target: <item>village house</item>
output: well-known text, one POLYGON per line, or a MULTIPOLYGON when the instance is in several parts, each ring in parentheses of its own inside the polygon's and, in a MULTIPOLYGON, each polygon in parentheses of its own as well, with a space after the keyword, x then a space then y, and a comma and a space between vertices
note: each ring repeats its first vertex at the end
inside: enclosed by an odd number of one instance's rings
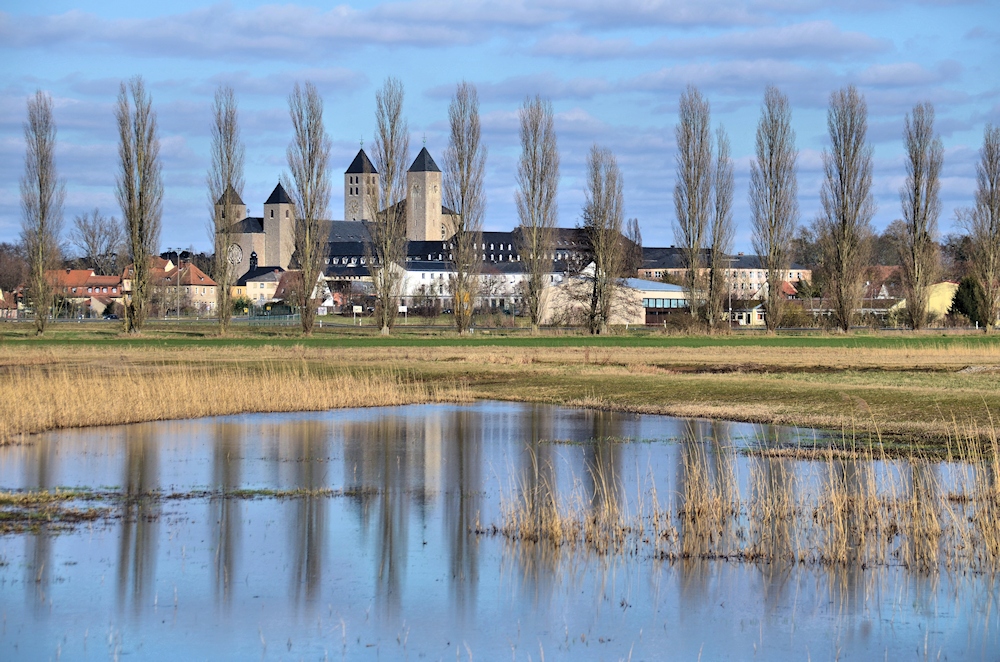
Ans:
POLYGON ((54 289, 54 293, 69 309, 64 312, 78 316, 100 316, 112 309, 115 303, 121 303, 124 295, 122 277, 113 275, 107 276, 98 275, 91 269, 59 269, 46 271, 46 278, 54 289))

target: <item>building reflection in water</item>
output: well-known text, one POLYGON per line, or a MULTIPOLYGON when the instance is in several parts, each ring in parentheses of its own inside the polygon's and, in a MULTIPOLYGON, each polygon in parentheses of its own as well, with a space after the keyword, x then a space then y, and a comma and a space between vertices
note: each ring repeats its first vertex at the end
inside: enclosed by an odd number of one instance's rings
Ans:
POLYGON ((408 466, 415 431, 411 430, 405 419, 389 416, 346 425, 344 431, 345 491, 355 502, 363 530, 367 536, 374 520, 376 531, 376 604, 383 615, 392 616, 398 613, 401 600, 401 585, 407 560, 408 528, 409 513, 408 502, 410 488, 408 466))
POLYGON ((126 499, 123 509, 119 540, 117 567, 117 595, 119 608, 123 609, 131 602, 133 610, 137 613, 150 602, 149 592, 155 581, 155 565, 158 542, 160 507, 155 499, 148 498, 150 494, 158 490, 158 450, 159 440, 151 431, 159 426, 152 424, 139 424, 126 427, 123 472, 123 489, 126 499))
POLYGON ((227 494, 241 487, 242 471, 242 426, 231 422, 216 421, 213 425, 212 485, 220 493, 220 497, 209 501, 210 519, 213 523, 214 556, 213 563, 213 581, 216 603, 227 608, 231 607, 232 595, 232 582, 237 572, 236 563, 239 553, 242 530, 241 503, 239 499, 228 498, 227 494))

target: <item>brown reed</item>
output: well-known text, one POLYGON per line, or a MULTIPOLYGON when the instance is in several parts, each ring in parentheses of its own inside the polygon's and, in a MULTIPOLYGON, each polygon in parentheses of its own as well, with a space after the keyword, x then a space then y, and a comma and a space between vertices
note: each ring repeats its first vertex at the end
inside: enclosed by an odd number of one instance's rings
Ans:
POLYGON ((0 419, 0 443, 9 443, 30 434, 57 429, 243 413, 321 410, 336 408, 395 405, 421 402, 470 401, 466 388, 454 382, 422 383, 397 370, 320 370, 303 361, 264 361, 254 364, 186 364, 164 363, 155 365, 109 364, 105 365, 31 364, 9 367, 0 381, 0 402, 5 403, 4 415, 0 419))

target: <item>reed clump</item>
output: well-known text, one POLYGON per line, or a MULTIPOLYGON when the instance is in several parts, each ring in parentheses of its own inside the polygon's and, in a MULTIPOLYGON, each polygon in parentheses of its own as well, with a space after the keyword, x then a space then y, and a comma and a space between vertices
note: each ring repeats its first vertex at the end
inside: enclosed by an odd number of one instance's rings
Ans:
POLYGON ((0 444, 9 443, 30 434, 58 429, 244 413, 310 411, 352 407, 385 406, 427 402, 459 402, 472 400, 464 386, 456 382, 423 383, 401 371, 386 369, 364 370, 337 370, 318 368, 303 361, 266 361, 254 364, 202 363, 117 364, 111 359, 106 365, 56 363, 9 366, 0 380, 0 402, 6 403, 0 422, 0 444))
POLYGON ((916 453, 901 457, 886 454, 878 437, 845 440, 840 448, 801 457, 765 453, 745 455, 731 445, 712 439, 681 442, 678 481, 663 503, 650 476, 634 500, 625 500, 618 477, 606 472, 588 481, 572 481, 573 489, 563 496, 553 488, 554 481, 538 480, 520 485, 514 498, 505 502, 503 524, 485 532, 558 547, 572 545, 599 554, 642 554, 669 561, 722 559, 773 565, 809 564, 845 568, 866 568, 897 565, 925 574, 947 570, 993 574, 1000 571, 1000 447, 995 430, 956 430, 946 461, 916 453), (749 472, 744 482, 739 479, 740 470, 749 472))

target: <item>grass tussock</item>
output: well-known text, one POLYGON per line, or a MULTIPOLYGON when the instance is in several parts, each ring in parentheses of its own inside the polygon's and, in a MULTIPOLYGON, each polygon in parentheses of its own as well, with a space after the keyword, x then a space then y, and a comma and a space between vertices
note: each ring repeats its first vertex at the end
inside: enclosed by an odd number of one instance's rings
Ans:
POLYGON ((36 362, 7 367, 0 382, 0 401, 10 404, 0 420, 0 444, 9 443, 30 434, 57 429, 243 413, 323 410, 335 408, 385 406, 425 402, 469 401, 467 390, 455 381, 430 383, 418 381, 401 371, 386 369, 348 371, 318 368, 303 361, 266 361, 255 364, 178 363, 140 364, 109 362, 105 365, 60 363, 50 364, 36 356, 36 362))
POLYGON ((995 429, 956 431, 947 461, 915 453, 905 457, 889 457, 876 437, 853 446, 848 453, 831 450, 802 457, 762 454, 744 455, 735 447, 710 439, 682 442, 679 481, 664 502, 649 477, 628 508, 618 476, 588 468, 590 480, 576 480, 568 493, 559 495, 550 476, 553 472, 535 460, 504 500, 500 524, 479 531, 534 545, 581 548, 597 554, 643 554, 670 561, 686 559, 717 559, 779 565, 800 564, 862 569, 896 564, 924 574, 945 570, 994 574, 1000 571, 1000 447, 995 429), (740 469, 750 474, 741 481, 740 469))

